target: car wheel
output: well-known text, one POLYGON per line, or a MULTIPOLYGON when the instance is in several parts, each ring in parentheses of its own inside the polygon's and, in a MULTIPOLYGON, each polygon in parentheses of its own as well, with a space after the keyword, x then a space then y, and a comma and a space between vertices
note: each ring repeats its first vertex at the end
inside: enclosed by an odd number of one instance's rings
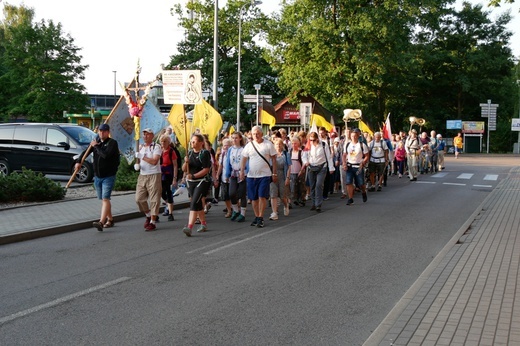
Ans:
POLYGON ((5 175, 7 175, 11 173, 11 170, 9 165, 7 161, 3 160, 0 160, 0 174, 5 175))
POLYGON ((75 181, 79 183, 88 183, 92 181, 94 173, 93 172, 93 167, 90 163, 86 162, 84 162, 79 170, 76 174, 75 181))

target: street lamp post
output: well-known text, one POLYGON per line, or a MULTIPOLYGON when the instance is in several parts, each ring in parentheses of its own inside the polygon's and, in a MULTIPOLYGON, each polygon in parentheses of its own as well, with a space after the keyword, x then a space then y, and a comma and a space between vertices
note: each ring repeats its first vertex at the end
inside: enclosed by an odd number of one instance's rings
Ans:
POLYGON ((117 102, 116 95, 116 77, 117 71, 112 71, 114 74, 114 86, 113 84, 114 90, 114 109, 115 107, 117 102))
MULTIPOLYGON (((241 87, 241 45, 242 23, 242 17, 244 8, 250 4, 246 3, 240 8, 239 17, 239 22, 238 45, 238 67, 237 90, 237 120, 236 127, 237 131, 240 131, 240 109, 241 87)), ((250 6, 255 6, 263 3, 262 1, 256 0, 251 0, 250 6)))
POLYGON ((215 0, 214 9, 214 49, 213 60, 214 58, 213 65, 213 106, 218 112, 218 54, 218 0, 215 0))
POLYGON ((259 93, 261 86, 261 84, 254 84, 254 87, 256 91, 256 97, 257 95, 256 104, 256 124, 258 127, 259 123, 259 93))

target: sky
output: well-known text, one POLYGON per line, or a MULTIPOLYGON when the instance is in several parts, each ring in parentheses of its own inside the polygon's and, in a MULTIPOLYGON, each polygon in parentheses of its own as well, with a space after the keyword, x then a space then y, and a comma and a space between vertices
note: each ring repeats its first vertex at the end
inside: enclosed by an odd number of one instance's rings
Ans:
MULTIPOLYGON (((171 55, 176 53, 176 45, 182 39, 183 31, 178 25, 177 17, 171 15, 170 10, 177 2, 185 3, 187 0, 158 0, 136 1, 94 0, 79 2, 67 0, 0 0, 0 19, 4 19, 2 6, 6 3, 17 6, 24 5, 34 9, 36 20, 52 20, 56 23, 61 23, 63 32, 71 35, 76 46, 82 49, 80 53, 83 57, 82 64, 90 66, 85 73, 85 78, 82 82, 85 86, 89 94, 114 94, 114 80, 116 80, 116 94, 121 94, 119 83, 130 82, 135 73, 138 60, 142 69, 140 76, 140 82, 152 82, 161 71, 161 64, 168 64, 171 55)), ((520 0, 513 4, 506 4, 491 13, 492 19, 507 9, 511 9, 513 19, 507 29, 515 33, 510 42, 514 55, 520 59, 520 0)), ((260 8, 266 15, 279 8, 280 0, 263 0, 260 8)), ((486 0, 469 0, 474 4, 482 4, 486 10, 486 0)), ((226 1, 220 0, 219 7, 225 6, 226 1)))

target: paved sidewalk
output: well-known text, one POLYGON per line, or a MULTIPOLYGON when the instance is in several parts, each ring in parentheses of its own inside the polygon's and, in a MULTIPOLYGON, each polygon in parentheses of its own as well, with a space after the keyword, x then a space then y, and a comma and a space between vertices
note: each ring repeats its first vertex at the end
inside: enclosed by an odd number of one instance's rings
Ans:
MULTIPOLYGON (((42 237, 92 227, 92 222, 98 221, 102 203, 96 198, 85 198, 75 200, 59 201, 28 206, 24 206, 0 210, 0 245, 42 237)), ((135 193, 130 192, 125 194, 111 196, 112 204, 112 212, 116 222, 144 216, 138 209, 135 200, 135 193)), ((174 198, 175 209, 188 208, 188 198, 187 193, 174 198)))
POLYGON ((511 170, 509 176, 498 185, 483 202, 480 207, 451 240, 365 343, 367 345, 520 345, 520 284, 519 280, 520 260, 520 166, 511 170))

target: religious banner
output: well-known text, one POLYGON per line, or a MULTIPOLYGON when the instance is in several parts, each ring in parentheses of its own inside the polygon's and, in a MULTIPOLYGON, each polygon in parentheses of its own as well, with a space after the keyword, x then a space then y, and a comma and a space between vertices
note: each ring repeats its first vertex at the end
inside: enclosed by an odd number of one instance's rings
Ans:
POLYGON ((201 104, 203 97, 202 98, 201 75, 200 70, 162 70, 162 77, 164 100, 164 104, 187 104, 192 105, 201 104))

